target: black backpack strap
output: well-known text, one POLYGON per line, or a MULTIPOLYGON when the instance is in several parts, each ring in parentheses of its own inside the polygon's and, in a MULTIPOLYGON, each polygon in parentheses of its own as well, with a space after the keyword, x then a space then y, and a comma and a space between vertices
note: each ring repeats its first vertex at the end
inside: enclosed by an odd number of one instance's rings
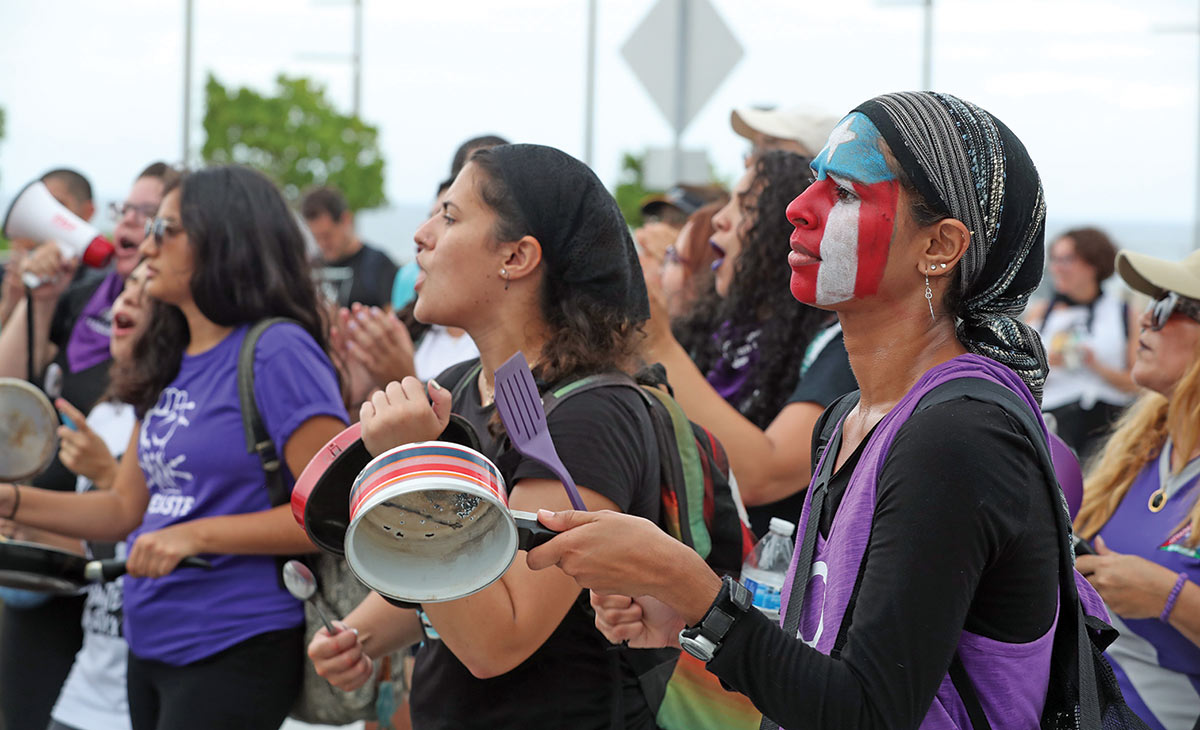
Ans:
MULTIPOLYGON (((255 387, 254 360, 258 341, 267 329, 276 324, 295 321, 287 318, 280 317, 263 320, 253 325, 247 333, 239 349, 237 371, 239 400, 248 453, 258 454, 265 476, 270 504, 274 507, 290 503, 290 495, 284 483, 279 453, 262 420, 255 398, 255 387)), ((276 555, 277 569, 276 576, 280 586, 286 589, 282 576, 283 564, 294 557, 303 560, 304 556, 276 555)))
POLYGON ((838 425, 850 411, 858 404, 860 397, 860 392, 856 390, 839 397, 827 408, 820 418, 819 422, 821 427, 816 450, 812 456, 811 467, 815 471, 818 464, 838 425))
POLYGON ((922 410, 936 404, 963 397, 994 404, 1002 408, 1023 427, 1054 492, 1052 500, 1058 508, 1054 510, 1055 522, 1059 534, 1060 550, 1059 562, 1060 606, 1075 606, 1074 612, 1067 611, 1060 614, 1060 625, 1075 623, 1075 646, 1077 653, 1079 704, 1079 728, 1101 727, 1101 708, 1093 659, 1093 641, 1089 634, 1088 624, 1091 617, 1085 616, 1074 580, 1074 554, 1071 544, 1072 530, 1064 497, 1058 485, 1048 444, 1036 417, 1026 402, 1010 389, 1000 384, 978 378, 966 377, 954 380, 939 386, 923 397, 916 410, 922 410))
POLYGON ((280 317, 263 320, 252 326, 245 336, 239 351, 237 373, 239 399, 248 453, 257 454, 264 470, 271 504, 277 506, 288 503, 290 498, 282 478, 280 455, 263 422, 255 398, 255 385, 254 362, 257 343, 264 332, 273 325, 295 320, 280 317))
POLYGON ((959 654, 956 650, 949 668, 949 675, 953 685, 963 703, 973 730, 991 730, 991 726, 987 719, 970 678, 967 674, 959 654))

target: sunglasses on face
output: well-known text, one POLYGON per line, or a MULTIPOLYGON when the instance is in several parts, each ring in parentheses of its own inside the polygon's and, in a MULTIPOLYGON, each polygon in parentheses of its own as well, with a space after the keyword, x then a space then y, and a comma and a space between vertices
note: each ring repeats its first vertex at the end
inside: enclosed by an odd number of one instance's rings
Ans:
POLYGON ((163 218, 154 218, 146 221, 144 230, 146 238, 152 236, 156 244, 161 244, 165 236, 171 235, 175 235, 182 230, 179 226, 163 218))
POLYGON ((1151 316, 1150 331, 1159 331, 1164 327, 1174 313, 1178 312, 1200 323, 1200 300, 1184 297, 1174 292, 1168 292, 1152 302, 1148 310, 1151 316))

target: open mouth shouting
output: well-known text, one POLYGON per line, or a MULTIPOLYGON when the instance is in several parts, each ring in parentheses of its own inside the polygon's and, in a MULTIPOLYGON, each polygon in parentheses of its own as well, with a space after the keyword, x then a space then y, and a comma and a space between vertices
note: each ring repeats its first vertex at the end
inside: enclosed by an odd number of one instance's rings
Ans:
POLYGON ((711 266, 712 270, 715 271, 720 268, 723 263, 726 256, 726 250, 715 241, 710 239, 709 244, 715 253, 716 257, 711 266))

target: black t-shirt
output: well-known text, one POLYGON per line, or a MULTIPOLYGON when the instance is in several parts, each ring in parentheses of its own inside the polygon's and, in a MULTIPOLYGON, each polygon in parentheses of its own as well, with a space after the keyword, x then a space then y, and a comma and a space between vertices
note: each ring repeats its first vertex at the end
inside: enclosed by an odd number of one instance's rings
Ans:
MULTIPOLYGON (((803 371, 794 391, 786 405, 797 403, 816 403, 825 409, 843 394, 857 390, 858 386, 849 362, 842 335, 840 331, 825 344, 807 370, 803 371)), ((799 520, 805 497, 806 489, 772 503, 747 508, 752 530, 758 538, 768 533, 770 518, 778 517, 794 524, 799 520)), ((798 444, 796 448, 805 448, 798 444)))
MULTIPOLYGON (((67 362, 66 351, 71 334, 82 311, 108 274, 108 270, 87 269, 84 274, 68 287, 56 304, 51 323, 49 340, 58 350, 53 362, 58 364, 63 375, 61 396, 83 413, 87 414, 108 388, 111 359, 107 359, 86 369, 72 373, 67 362)), ((63 491, 75 491, 77 476, 62 464, 57 454, 47 468, 30 481, 34 486, 63 491)))
MULTIPOLYGON (((614 650, 595 626, 585 591, 545 643, 517 668, 491 679, 476 679, 439 639, 427 639, 418 653, 410 704, 413 724, 418 730, 472 728, 495 730, 506 728, 610 728, 613 703, 618 701, 617 677, 625 728, 655 728, 654 721, 623 650, 614 650)), ((582 392, 563 401, 547 418, 557 452, 577 483, 612 500, 622 511, 658 521, 660 500, 659 465, 653 430, 645 404, 634 391, 616 386, 582 392)), ((472 382, 462 389, 451 409, 471 422, 483 442, 482 452, 500 467, 511 492, 519 491, 522 479, 557 479, 548 469, 505 448, 505 441, 488 433, 495 406, 481 407, 478 389, 472 382)), ((473 369, 474 362, 459 364, 437 377, 438 382, 450 388, 473 369)))
POLYGON ((390 305, 393 283, 398 269, 388 256, 381 251, 364 243, 358 251, 338 261, 321 263, 317 268, 317 276, 326 297, 344 307, 356 302, 369 306, 385 307, 390 305))
MULTIPOLYGON (((997 405, 961 398, 936 405, 913 415, 900 429, 880 471, 874 520, 856 597, 848 611, 841 649, 829 657, 786 635, 779 627, 754 611, 737 622, 709 668, 731 686, 744 691, 775 720, 791 728, 837 728, 918 727, 951 661, 962 629, 1004 642, 1027 642, 1044 635, 1054 620, 1057 606, 1058 552, 1053 499, 1035 452, 1019 425, 997 405)), ((828 530, 862 448, 832 478, 821 528, 828 530)))

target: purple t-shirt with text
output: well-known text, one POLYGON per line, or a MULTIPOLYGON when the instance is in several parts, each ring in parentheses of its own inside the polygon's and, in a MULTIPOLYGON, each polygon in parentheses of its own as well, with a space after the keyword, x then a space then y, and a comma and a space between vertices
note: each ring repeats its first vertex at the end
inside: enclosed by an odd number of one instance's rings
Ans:
MULTIPOLYGON (((206 353, 183 357, 179 374, 162 393, 156 405, 142 419, 137 455, 151 497, 141 526, 128 538, 130 549, 141 534, 199 518, 257 512, 271 508, 264 473, 258 455, 247 452, 237 389, 237 357, 248 328, 242 325, 206 353)), ((125 578, 125 634, 134 655, 179 666, 200 660, 260 633, 299 626, 303 621, 303 607, 280 586, 276 557, 267 555, 206 555, 214 565, 212 571, 184 568, 157 579, 125 578)), ((263 421, 282 458, 285 442, 303 422, 318 415, 347 420, 332 363, 309 334, 290 322, 270 327, 259 340, 254 363, 256 400, 263 421)), ((284 480, 290 490, 295 478, 283 463, 284 480)))

